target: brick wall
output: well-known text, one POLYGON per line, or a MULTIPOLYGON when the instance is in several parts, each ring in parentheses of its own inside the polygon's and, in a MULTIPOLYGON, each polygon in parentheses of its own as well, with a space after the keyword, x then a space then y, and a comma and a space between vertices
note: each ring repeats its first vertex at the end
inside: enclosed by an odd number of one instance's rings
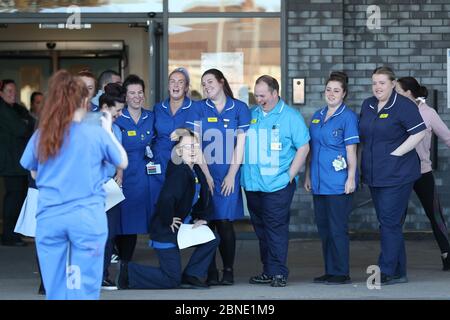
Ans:
MULTIPOLYGON (((305 105, 297 106, 308 123, 314 111, 323 106, 324 102, 322 97, 326 78, 331 70, 345 70, 349 76, 349 93, 347 104, 358 114, 362 100, 372 95, 371 86, 371 73, 374 68, 381 65, 388 65, 393 68, 398 77, 407 76, 414 76, 431 91, 438 90, 438 111, 444 121, 450 126, 450 112, 447 108, 446 49, 450 47, 450 2, 446 0, 430 0, 426 1, 404 0, 377 1, 365 0, 287 0, 287 12, 288 64, 287 81, 288 102, 292 103, 292 77, 305 78, 305 105), (366 25, 367 17, 367 7, 373 4, 379 5, 381 12, 381 30, 369 30, 366 25)), ((313 218, 311 196, 300 189, 295 194, 292 209, 291 231, 309 234, 315 233, 316 229, 313 218)), ((448 162, 450 155, 450 150, 439 141, 438 150, 439 167, 435 174, 441 200, 448 223, 450 223, 450 187, 450 175, 448 162)), ((374 210, 370 203, 354 210, 351 217, 350 227, 353 232, 378 230, 378 225, 374 210)), ((410 199, 409 211, 404 230, 417 231, 430 230, 430 226, 417 198, 414 194, 410 199)), ((366 187, 355 195, 354 206, 359 206, 367 202, 370 196, 366 187)))

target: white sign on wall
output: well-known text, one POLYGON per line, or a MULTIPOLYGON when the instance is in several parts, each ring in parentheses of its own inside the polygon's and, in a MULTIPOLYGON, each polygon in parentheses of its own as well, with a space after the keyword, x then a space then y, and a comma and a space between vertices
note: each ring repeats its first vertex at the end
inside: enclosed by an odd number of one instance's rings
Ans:
POLYGON ((450 108, 450 49, 447 49, 447 105, 448 103, 447 107, 450 108))

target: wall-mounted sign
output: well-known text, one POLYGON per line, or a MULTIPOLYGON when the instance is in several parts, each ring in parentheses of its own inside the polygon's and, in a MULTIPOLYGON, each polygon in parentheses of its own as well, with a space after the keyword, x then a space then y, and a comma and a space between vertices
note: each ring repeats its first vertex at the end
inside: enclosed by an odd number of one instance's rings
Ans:
POLYGON ((305 79, 303 78, 294 78, 293 81, 293 103, 296 104, 304 104, 305 102, 305 79))

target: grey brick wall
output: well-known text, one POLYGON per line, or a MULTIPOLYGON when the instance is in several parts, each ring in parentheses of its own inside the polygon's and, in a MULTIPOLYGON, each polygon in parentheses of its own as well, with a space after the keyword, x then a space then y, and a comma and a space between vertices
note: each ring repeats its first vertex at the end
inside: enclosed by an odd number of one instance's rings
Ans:
MULTIPOLYGON (((425 1, 411 0, 288 0, 286 6, 288 11, 287 16, 288 49, 287 64, 287 101, 292 104, 292 77, 305 78, 305 104, 297 106, 308 123, 314 111, 323 106, 324 102, 322 98, 325 80, 331 70, 345 70, 349 76, 349 93, 347 104, 358 114, 362 100, 372 95, 371 88, 371 73, 374 68, 381 65, 387 65, 393 68, 398 77, 407 76, 414 76, 431 91, 438 90, 438 112, 446 123, 450 127, 450 112, 447 108, 446 49, 450 47, 450 2, 446 0, 429 0, 425 1), (367 7, 373 4, 379 5, 381 12, 381 30, 370 30, 366 27, 367 7)), ((291 231, 309 234, 316 233, 312 208, 312 197, 299 188, 295 195, 291 210, 291 231)), ((370 196, 366 187, 355 195, 354 204, 355 208, 350 219, 350 227, 352 232, 374 231, 379 229, 374 209, 371 204, 360 206, 369 200, 370 196)), ((447 222, 450 223, 450 180, 449 164, 450 150, 439 141, 438 150, 439 167, 435 172, 436 181, 447 222)), ((416 231, 430 231, 430 226, 417 197, 413 194, 410 201, 408 215, 405 225, 405 230, 416 231)))

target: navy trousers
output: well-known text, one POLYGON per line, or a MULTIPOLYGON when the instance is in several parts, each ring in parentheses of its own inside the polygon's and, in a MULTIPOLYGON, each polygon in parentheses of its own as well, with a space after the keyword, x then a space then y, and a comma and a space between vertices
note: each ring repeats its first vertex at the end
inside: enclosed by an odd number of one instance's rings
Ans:
POLYGON ((108 236, 105 247, 104 260, 104 266, 103 279, 109 279, 109 274, 108 269, 111 263, 111 258, 114 248, 114 240, 118 232, 120 221, 120 204, 117 205, 109 209, 106 213, 108 224, 108 236))
MULTIPOLYGON (((181 257, 179 247, 165 249, 155 249, 160 263, 160 267, 146 266, 130 262, 128 266, 129 289, 166 289, 177 288, 181 283, 182 271, 181 257)), ((200 278, 206 277, 209 266, 220 241, 219 235, 215 233, 216 239, 200 245, 196 246, 194 251, 187 265, 184 270, 183 274, 200 278)))
POLYGON ((325 273, 329 275, 349 275, 349 246, 348 223, 349 216, 352 208, 352 194, 343 194, 339 195, 313 195, 315 218, 322 244, 322 248, 325 265, 325 273))
POLYGON ((263 267, 263 272, 269 276, 280 275, 287 277, 289 272, 287 265, 287 259, 289 239, 289 228, 290 214, 289 210, 296 187, 295 181, 278 191, 268 193, 264 192, 256 192, 246 191, 247 201, 252 223, 256 234, 259 240, 260 252, 260 256, 263 267))
POLYGON ((414 182, 390 187, 370 187, 372 197, 376 211, 378 220, 380 224, 381 238, 381 252, 379 258, 379 265, 381 272, 390 276, 406 276, 407 272, 406 267, 406 252, 402 229, 410 195, 412 191, 414 182))

